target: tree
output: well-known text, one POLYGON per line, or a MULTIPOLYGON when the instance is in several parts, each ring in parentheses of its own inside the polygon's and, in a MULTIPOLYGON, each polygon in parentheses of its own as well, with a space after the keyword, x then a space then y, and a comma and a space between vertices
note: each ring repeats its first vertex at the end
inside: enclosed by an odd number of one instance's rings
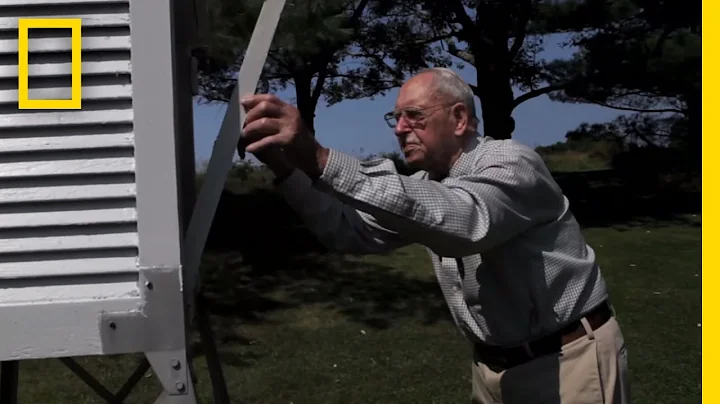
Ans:
POLYGON ((371 22, 370 32, 390 30, 402 33, 405 40, 391 42, 379 40, 380 35, 367 35, 359 47, 365 55, 378 55, 377 58, 366 58, 370 63, 387 63, 381 57, 393 60, 393 68, 403 71, 418 66, 442 65, 462 68, 468 63, 476 68, 476 83, 471 85, 480 102, 485 133, 496 138, 510 138, 514 129, 513 110, 520 104, 536 97, 558 91, 573 82, 572 71, 556 72, 553 64, 539 59, 538 55, 543 49, 544 36, 549 33, 542 7, 544 2, 539 0, 399 0, 376 4, 375 13, 384 17, 371 22), (525 93, 515 97, 513 91, 514 87, 525 93), (423 53, 416 51, 418 46, 423 46, 423 53))
MULTIPOLYGON (((534 19, 540 16, 540 0, 425 0, 418 2, 410 0, 297 0, 289 3, 283 16, 261 85, 263 91, 283 89, 291 82, 295 87, 298 107, 306 120, 312 125, 316 106, 322 96, 330 105, 341 100, 375 96, 400 85, 407 75, 430 66, 453 66, 461 68, 468 62, 477 68, 477 83, 472 86, 481 103, 485 132, 499 138, 509 138, 515 126, 510 116, 517 105, 538 96, 558 90, 567 83, 548 70, 547 63, 535 60, 542 47, 544 29, 534 19), (517 98, 513 97, 513 86, 527 92, 517 98)), ((242 55, 262 1, 210 0, 215 32, 210 62, 201 75, 201 95, 208 100, 226 101, 232 89, 232 80, 242 61, 242 55)))
POLYGON ((701 83, 701 4, 699 0, 682 1, 676 0, 620 0, 610 1, 589 0, 585 1, 570 1, 548 7, 548 14, 557 17, 547 21, 553 30, 572 33, 572 43, 582 49, 572 62, 558 61, 553 68, 574 70, 576 77, 583 77, 550 98, 563 102, 591 103, 635 114, 618 118, 625 133, 633 134, 650 146, 676 146, 700 149, 701 83))
MULTIPOLYGON (((469 63, 476 68, 476 81, 471 87, 479 99, 485 134, 498 138, 510 138, 514 129, 513 110, 522 103, 543 95, 565 102, 588 102, 624 110, 680 112, 686 117, 699 116, 699 69, 693 70, 699 60, 699 0, 684 8, 678 0, 403 0, 295 0, 285 13, 262 85, 265 90, 283 88, 291 82, 295 85, 298 106, 306 120, 312 124, 316 105, 322 96, 330 105, 346 98, 373 97, 401 84, 407 75, 430 66, 453 66, 460 69, 469 63), (580 48, 571 59, 546 61, 540 58, 547 34, 564 33, 570 38, 565 45, 580 48), (514 88, 523 92, 515 97, 514 88)), ((242 61, 241 56, 261 0, 211 0, 221 22, 215 54, 226 55, 217 58, 202 79, 206 99, 222 99, 230 93, 227 82, 242 61)), ((699 120, 687 118, 686 126, 699 120)))
MULTIPOLYGON (((354 51, 354 44, 366 33, 367 21, 377 17, 371 13, 372 0, 296 0, 287 2, 262 76, 259 90, 265 92, 281 90, 294 85, 297 106, 307 124, 314 130, 315 109, 322 98, 330 105, 347 98, 373 97, 401 84, 404 77, 400 72, 372 63, 362 63, 365 57, 354 51)), ((207 62, 201 69, 200 80, 201 96, 208 101, 228 101, 234 87, 236 74, 243 61, 244 52, 264 0, 210 0, 209 5, 213 31, 207 62)))
POLYGON ((567 132, 565 136, 567 144, 577 143, 600 142, 607 142, 618 143, 622 142, 622 136, 616 123, 597 123, 591 124, 587 123, 583 123, 575 129, 567 132))
POLYGON ((380 42, 371 35, 365 38, 364 53, 388 56, 399 66, 413 66, 438 62, 461 68, 468 63, 476 68, 476 82, 472 89, 480 101, 485 133, 496 138, 509 138, 514 128, 512 111, 522 103, 543 95, 566 102, 591 102, 617 109, 690 113, 695 110, 688 107, 699 100, 699 0, 687 5, 677 0, 401 0, 384 3, 377 13, 387 17, 371 22, 378 26, 397 26, 405 30, 406 41, 380 42), (580 48, 571 59, 545 61, 539 57, 548 34, 564 34, 570 39, 562 46, 580 48), (406 48, 408 44, 429 43, 424 54, 433 56, 435 60, 419 60, 421 54, 406 48), (661 44, 641 53, 637 50, 642 46, 647 47, 651 43, 661 44), (645 104, 614 104, 619 99, 645 104), (522 91, 520 95, 514 97, 513 88, 522 91))
POLYGON ((575 62, 558 61, 555 68, 575 68, 584 79, 556 94, 558 100, 566 101, 589 102, 620 110, 639 112, 672 113, 685 113, 691 98, 699 94, 701 42, 700 23, 700 1, 659 0, 616 0, 610 1, 590 0, 582 1, 575 0, 559 3, 553 3, 546 8, 546 13, 555 17, 546 24, 553 30, 572 34, 571 43, 581 49, 575 62))

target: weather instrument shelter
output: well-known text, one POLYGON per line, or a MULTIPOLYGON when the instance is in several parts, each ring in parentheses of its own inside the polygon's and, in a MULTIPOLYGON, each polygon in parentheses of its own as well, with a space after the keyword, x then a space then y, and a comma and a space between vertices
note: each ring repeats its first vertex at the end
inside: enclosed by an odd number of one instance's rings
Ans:
MULTIPOLYGON (((150 366, 165 390, 157 403, 196 403, 187 350, 187 332, 199 309, 195 307, 200 259, 220 193, 230 167, 244 117, 238 103, 238 94, 254 93, 285 0, 266 0, 238 77, 238 84, 213 150, 203 188, 195 193, 192 113, 197 61, 193 56, 205 37, 205 0, 0 0, 0 363, 0 402, 11 404, 17 400, 17 370, 22 360, 59 358, 110 403, 121 402, 150 366), (143 352, 147 360, 117 393, 111 393, 74 362, 72 357, 143 352)), ((216 402, 227 402, 218 365, 209 362, 216 402)))

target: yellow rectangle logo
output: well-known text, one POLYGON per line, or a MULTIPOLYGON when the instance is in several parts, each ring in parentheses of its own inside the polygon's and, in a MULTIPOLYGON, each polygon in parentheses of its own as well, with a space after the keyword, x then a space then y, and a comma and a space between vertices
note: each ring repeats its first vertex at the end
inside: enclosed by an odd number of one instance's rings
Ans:
POLYGON ((82 67, 81 57, 82 53, 82 47, 81 30, 82 22, 80 18, 65 19, 59 18, 45 18, 41 19, 29 18, 21 18, 18 22, 18 109, 27 109, 63 110, 72 109, 81 109, 82 87, 81 81, 82 67), (51 100, 37 100, 29 99, 29 29, 48 29, 52 28, 71 29, 71 99, 51 100))

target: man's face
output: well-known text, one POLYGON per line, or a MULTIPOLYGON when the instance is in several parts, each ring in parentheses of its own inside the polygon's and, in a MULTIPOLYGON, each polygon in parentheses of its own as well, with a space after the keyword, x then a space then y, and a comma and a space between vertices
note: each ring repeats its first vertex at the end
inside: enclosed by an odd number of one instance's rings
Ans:
POLYGON ((434 94, 432 83, 432 76, 428 74, 421 74, 412 78, 401 87, 395 106, 394 114, 397 122, 394 131, 406 160, 411 166, 428 171, 439 165, 447 164, 448 155, 454 153, 458 146, 455 135, 459 132, 457 122, 453 114, 454 105, 439 95, 434 94))

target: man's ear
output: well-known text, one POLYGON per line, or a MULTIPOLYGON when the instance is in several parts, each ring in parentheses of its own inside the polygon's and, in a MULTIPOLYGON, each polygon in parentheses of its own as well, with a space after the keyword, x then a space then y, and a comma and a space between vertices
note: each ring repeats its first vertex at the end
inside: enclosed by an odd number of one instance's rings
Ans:
POLYGON ((456 123, 455 122, 454 134, 457 136, 461 136, 465 134, 470 124, 470 119, 467 108, 463 103, 458 103, 452 106, 452 113, 456 123))

